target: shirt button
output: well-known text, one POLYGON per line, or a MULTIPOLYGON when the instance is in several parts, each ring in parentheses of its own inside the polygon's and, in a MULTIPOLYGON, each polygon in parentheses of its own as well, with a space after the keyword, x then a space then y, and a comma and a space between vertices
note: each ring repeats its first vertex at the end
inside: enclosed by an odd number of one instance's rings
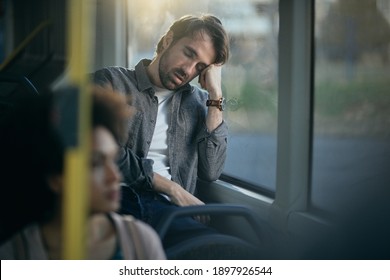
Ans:
POLYGON ((156 121, 154 120, 149 121, 152 123, 153 123, 156 121))
POLYGON ((151 142, 149 141, 147 141, 147 143, 149 146, 151 142))

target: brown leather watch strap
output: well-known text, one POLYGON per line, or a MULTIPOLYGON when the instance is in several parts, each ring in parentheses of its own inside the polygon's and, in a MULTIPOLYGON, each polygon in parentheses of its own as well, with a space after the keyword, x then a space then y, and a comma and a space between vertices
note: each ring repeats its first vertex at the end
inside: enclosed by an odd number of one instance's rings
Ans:
POLYGON ((206 106, 212 106, 216 107, 221 111, 225 110, 224 109, 224 104, 225 100, 222 96, 220 99, 216 100, 207 100, 206 102, 206 106))

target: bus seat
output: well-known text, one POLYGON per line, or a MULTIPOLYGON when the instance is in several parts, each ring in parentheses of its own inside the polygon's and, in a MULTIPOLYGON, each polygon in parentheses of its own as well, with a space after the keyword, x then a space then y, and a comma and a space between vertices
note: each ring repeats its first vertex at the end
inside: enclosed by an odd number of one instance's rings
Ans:
POLYGON ((238 216, 243 217, 252 229, 259 242, 253 242, 225 233, 219 233, 200 236, 185 240, 177 244, 166 249, 166 254, 168 259, 183 259, 185 260, 194 259, 225 260, 230 259, 262 259, 267 256, 268 248, 264 239, 264 235, 263 227, 253 213, 249 208, 241 205, 227 204, 205 204, 207 205, 180 207, 163 215, 159 224, 157 225, 156 230, 162 240, 163 240, 173 220, 179 217, 188 216, 207 215, 213 218, 217 216, 238 216))
POLYGON ((7 73, 0 73, 0 122, 2 119, 18 100, 19 98, 23 98, 23 96, 30 95, 39 95, 38 91, 31 81, 26 77, 22 75, 11 74, 7 73))

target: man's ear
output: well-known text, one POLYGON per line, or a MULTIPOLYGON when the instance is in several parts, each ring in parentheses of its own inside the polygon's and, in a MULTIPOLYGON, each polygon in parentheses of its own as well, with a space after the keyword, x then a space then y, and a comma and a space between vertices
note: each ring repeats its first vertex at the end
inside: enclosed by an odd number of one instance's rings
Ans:
POLYGON ((170 31, 164 36, 163 41, 163 50, 165 50, 169 47, 173 40, 173 31, 170 31))
POLYGON ((57 194, 61 194, 62 193, 63 185, 63 177, 60 175, 54 175, 49 177, 48 176, 47 181, 49 186, 52 191, 57 194))

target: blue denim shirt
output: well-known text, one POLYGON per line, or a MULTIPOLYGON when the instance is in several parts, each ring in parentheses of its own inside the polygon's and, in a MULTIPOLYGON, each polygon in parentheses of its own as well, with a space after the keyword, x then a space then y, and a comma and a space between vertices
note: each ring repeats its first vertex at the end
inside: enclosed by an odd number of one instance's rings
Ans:
MULTIPOLYGON (((208 97, 207 92, 189 84, 188 83, 174 92, 170 110, 171 116, 167 134, 168 153, 169 163, 172 180, 184 187, 187 191, 194 193, 196 185, 197 177, 209 181, 216 180, 221 175, 226 157, 228 129, 224 121, 212 132, 207 131, 206 122, 207 109, 206 104, 208 97)), ((146 159, 154 132, 158 108, 158 102, 155 92, 146 72, 146 67, 151 61, 146 59, 140 61, 133 70, 121 67, 109 67, 101 69, 94 73, 93 78, 94 83, 104 86, 109 86, 121 93, 131 97, 131 103, 135 109, 135 113, 128 123, 129 135, 127 142, 123 145, 119 162, 126 184, 137 187, 151 186, 153 171, 152 167, 153 161, 146 159)))

